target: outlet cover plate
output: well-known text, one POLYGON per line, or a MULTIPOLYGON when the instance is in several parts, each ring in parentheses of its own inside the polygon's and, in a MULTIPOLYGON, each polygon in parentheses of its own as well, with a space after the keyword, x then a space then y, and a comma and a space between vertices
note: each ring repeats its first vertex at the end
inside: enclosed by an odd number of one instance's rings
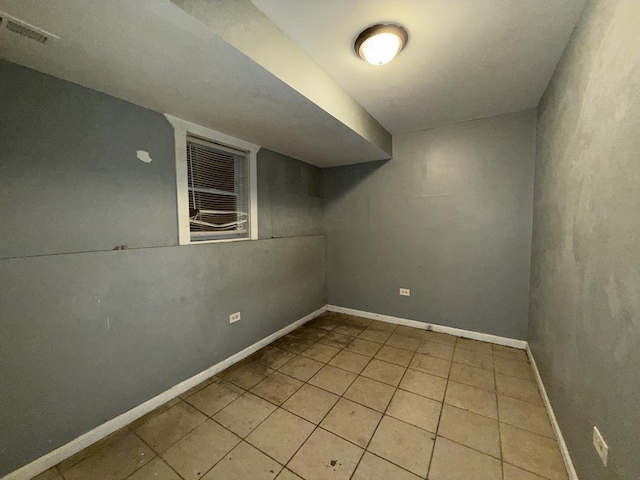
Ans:
POLYGON ((601 459, 604 466, 607 466, 608 458, 608 446, 605 441, 601 433, 598 428, 594 426, 593 435, 593 444, 598 454, 601 459))
POLYGON ((399 294, 402 296, 410 296, 410 289, 402 288, 399 289, 399 294))
POLYGON ((238 312, 231 314, 229 317, 229 323, 234 323, 240 320, 241 318, 241 313, 239 312, 238 312))

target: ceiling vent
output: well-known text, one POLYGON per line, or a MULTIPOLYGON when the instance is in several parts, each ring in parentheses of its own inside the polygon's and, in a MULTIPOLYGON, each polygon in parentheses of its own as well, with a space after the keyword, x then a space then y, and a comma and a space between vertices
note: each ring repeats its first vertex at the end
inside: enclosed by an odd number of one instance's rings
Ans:
POLYGON ((0 11, 0 24, 7 30, 44 45, 50 40, 58 40, 59 37, 44 30, 29 24, 0 11))

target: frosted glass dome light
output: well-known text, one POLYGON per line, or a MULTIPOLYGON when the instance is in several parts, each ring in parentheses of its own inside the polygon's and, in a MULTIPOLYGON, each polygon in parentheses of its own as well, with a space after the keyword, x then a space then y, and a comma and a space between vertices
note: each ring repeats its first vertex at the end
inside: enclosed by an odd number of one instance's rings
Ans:
POLYGON ((391 61, 403 49, 407 42, 408 38, 407 32, 401 25, 387 24, 378 24, 364 30, 358 37, 355 42, 354 47, 360 57, 372 65, 382 65, 391 61))

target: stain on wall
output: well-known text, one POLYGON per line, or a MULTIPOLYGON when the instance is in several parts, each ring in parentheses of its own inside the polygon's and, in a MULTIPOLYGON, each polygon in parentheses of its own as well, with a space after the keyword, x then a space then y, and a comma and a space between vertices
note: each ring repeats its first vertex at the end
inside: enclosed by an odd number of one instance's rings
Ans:
POLYGON ((539 107, 529 333, 529 340, 580 480, 640 479, 640 458, 638 442, 640 438, 640 43, 640 2, 633 0, 601 0, 590 2, 574 33, 539 107), (609 446, 609 467, 603 467, 592 444, 593 425, 598 426, 609 446))
POLYGON ((327 246, 328 298, 330 304, 524 340, 527 331, 534 165, 535 159, 535 110, 394 136, 394 159, 387 161, 323 169, 323 213, 327 246), (411 297, 399 296, 399 288, 411 288, 411 297))

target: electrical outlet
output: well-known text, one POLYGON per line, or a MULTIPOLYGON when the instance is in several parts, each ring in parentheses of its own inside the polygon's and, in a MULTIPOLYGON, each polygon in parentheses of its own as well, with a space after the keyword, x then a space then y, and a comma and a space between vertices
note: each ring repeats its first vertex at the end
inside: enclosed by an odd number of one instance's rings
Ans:
POLYGON ((410 296, 410 289, 400 288, 399 290, 399 294, 402 296, 410 296))
POLYGON ((598 428, 594 426, 593 435, 593 444, 598 454, 601 459, 604 466, 607 466, 608 458, 608 447, 603 437, 598 428))
POLYGON ((239 312, 238 312, 231 314, 229 317, 229 323, 234 323, 240 320, 241 318, 241 313, 239 312))

